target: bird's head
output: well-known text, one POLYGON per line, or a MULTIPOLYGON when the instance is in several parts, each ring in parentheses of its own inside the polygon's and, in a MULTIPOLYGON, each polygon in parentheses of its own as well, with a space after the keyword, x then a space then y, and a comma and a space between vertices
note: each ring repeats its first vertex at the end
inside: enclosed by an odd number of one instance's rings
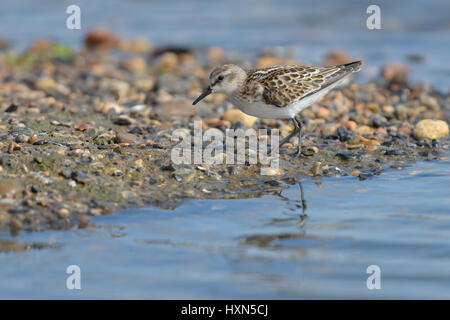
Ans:
POLYGON ((239 89, 242 85, 246 77, 246 73, 243 69, 238 66, 231 64, 227 64, 216 68, 212 71, 209 77, 209 85, 205 89, 201 95, 193 102, 193 106, 194 105, 207 96, 212 93, 218 92, 228 94, 226 95, 231 95, 239 89))

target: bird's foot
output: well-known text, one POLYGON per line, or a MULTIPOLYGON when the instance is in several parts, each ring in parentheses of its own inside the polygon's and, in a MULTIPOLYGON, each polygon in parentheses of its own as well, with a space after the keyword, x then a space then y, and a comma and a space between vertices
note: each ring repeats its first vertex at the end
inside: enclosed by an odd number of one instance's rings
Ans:
POLYGON ((298 147, 294 149, 294 151, 286 153, 292 156, 301 157, 309 157, 313 155, 314 153, 314 151, 309 148, 307 148, 300 146, 296 146, 298 147))

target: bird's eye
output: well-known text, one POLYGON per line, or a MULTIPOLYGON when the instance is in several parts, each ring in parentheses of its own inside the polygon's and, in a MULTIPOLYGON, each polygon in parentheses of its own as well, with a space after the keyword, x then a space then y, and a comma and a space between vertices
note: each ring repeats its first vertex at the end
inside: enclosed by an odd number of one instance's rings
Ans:
POLYGON ((223 74, 222 76, 221 74, 218 78, 219 81, 222 81, 224 78, 223 74))

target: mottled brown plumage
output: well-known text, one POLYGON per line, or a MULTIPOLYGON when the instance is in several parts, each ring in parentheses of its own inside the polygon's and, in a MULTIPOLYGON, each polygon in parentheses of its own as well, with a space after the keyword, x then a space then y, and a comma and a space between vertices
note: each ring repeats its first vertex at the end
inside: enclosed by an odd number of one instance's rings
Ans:
POLYGON ((330 67, 320 68, 305 66, 276 66, 263 69, 254 69, 247 72, 247 76, 240 92, 240 94, 244 99, 252 97, 256 99, 255 92, 260 91, 263 98, 267 104, 282 108, 302 99, 338 81, 347 75, 360 69, 361 62, 353 63, 330 67))

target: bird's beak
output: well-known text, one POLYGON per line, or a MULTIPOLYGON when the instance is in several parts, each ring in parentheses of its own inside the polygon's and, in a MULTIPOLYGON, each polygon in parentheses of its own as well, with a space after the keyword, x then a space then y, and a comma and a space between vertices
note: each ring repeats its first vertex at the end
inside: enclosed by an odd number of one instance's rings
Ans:
POLYGON ((205 88, 203 92, 192 104, 192 105, 196 105, 196 104, 207 96, 212 93, 212 90, 210 86, 209 86, 205 88))

